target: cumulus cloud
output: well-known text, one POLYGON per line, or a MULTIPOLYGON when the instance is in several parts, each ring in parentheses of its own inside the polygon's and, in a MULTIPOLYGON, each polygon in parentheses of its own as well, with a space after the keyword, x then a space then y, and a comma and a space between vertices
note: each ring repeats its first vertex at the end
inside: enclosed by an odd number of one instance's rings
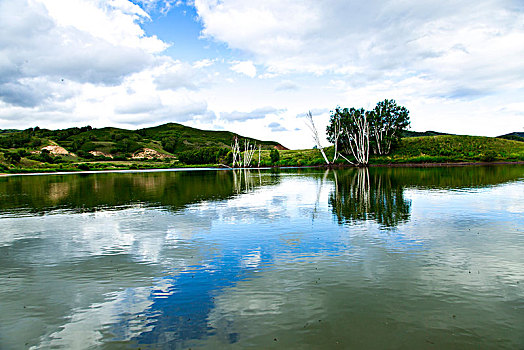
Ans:
POLYGON ((151 54, 163 50, 168 46, 155 37, 146 36, 136 21, 147 16, 139 7, 125 1, 114 1, 106 4, 76 0, 64 2, 49 0, 45 2, 37 1, 0 1, 0 99, 10 104, 25 106, 36 106, 44 101, 47 96, 43 80, 46 79, 51 82, 66 79, 82 83, 114 85, 119 84, 124 77, 141 70, 152 64, 156 58, 151 54), (37 85, 44 90, 35 89, 37 85))
POLYGON ((143 23, 152 19, 140 6, 126 0, 71 0, 66 2, 57 0, 32 0, 10 1, 0 0, 0 121, 4 127, 12 126, 17 127, 36 124, 36 120, 48 127, 66 127, 88 123, 95 126, 132 126, 142 124, 155 124, 166 121, 213 121, 217 116, 208 110, 206 100, 197 94, 198 87, 209 80, 205 69, 213 64, 214 60, 200 60, 192 64, 173 59, 163 53, 169 45, 153 35, 147 35, 142 28, 143 23))
MULTIPOLYGON (((453 1, 388 1, 330 0, 320 2, 312 0, 256 0, 247 2, 240 0, 195 0, 195 6, 203 24, 203 35, 226 43, 229 47, 241 50, 252 55, 257 63, 265 65, 270 73, 305 72, 318 74, 333 73, 350 76, 355 87, 379 80, 399 81, 411 76, 418 76, 431 81, 432 85, 444 90, 436 95, 447 94, 449 98, 462 97, 467 89, 478 89, 491 91, 515 87, 522 88, 524 79, 524 46, 514 44, 524 42, 523 9, 519 3, 511 0, 482 2, 468 0, 459 2, 453 1)), ((424 94, 432 96, 432 90, 424 90, 424 94)))
POLYGON ((239 121, 241 122, 254 119, 263 119, 269 115, 277 115, 282 113, 286 110, 282 109, 278 109, 273 107, 262 107, 264 108, 259 108, 249 112, 241 112, 237 111, 229 112, 224 112, 220 113, 220 118, 227 121, 239 121))
POLYGON ((252 61, 233 61, 231 66, 231 70, 235 71, 235 72, 246 75, 252 78, 256 76, 257 71, 255 66, 252 61))
POLYGON ((182 88, 193 90, 196 90, 202 77, 199 76, 199 71, 189 64, 178 61, 169 61, 151 73, 154 75, 156 84, 159 89, 167 89, 176 90, 182 88))

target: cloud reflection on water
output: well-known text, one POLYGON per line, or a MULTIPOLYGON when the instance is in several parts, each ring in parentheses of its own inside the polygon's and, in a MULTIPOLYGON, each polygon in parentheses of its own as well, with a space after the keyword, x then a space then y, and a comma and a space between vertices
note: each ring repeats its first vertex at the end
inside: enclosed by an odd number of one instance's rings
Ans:
MULTIPOLYGON (((457 298, 455 286, 467 291, 463 298, 475 305, 474 287, 486 291, 487 295, 504 289, 511 305, 523 294, 506 286, 523 278, 520 267, 524 264, 518 254, 520 243, 514 242, 515 224, 520 214, 506 209, 515 207, 515 196, 504 199, 505 193, 522 187, 521 182, 462 192, 442 191, 442 205, 435 206, 439 193, 418 187, 401 171, 348 169, 343 171, 316 170, 304 173, 243 172, 241 186, 236 185, 233 173, 227 176, 230 191, 222 186, 218 196, 203 197, 198 191, 181 201, 180 193, 173 193, 178 203, 169 198, 169 188, 182 189, 168 176, 148 187, 145 195, 151 202, 123 206, 116 210, 107 210, 97 202, 92 211, 64 213, 47 208, 44 216, 0 217, 5 235, 1 236, 2 263, 4 276, 18 276, 19 280, 0 289, 0 296, 24 293, 24 298, 13 304, 1 304, 11 319, 0 316, 5 331, 32 339, 34 346, 99 346, 104 343, 119 342, 165 347, 200 345, 210 347, 231 344, 267 344, 257 336, 277 334, 282 344, 294 345, 285 335, 286 330, 297 336, 320 335, 323 325, 302 333, 294 333, 299 325, 309 327, 319 319, 342 333, 343 318, 368 317, 362 324, 377 322, 373 315, 366 316, 359 303, 377 313, 384 312, 392 321, 412 327, 410 303, 423 302, 422 295, 427 299, 426 320, 441 307, 450 312, 430 290, 435 288, 451 298, 457 298), (490 202, 494 197, 500 205, 500 216, 486 217, 486 209, 473 204, 490 202), (20 303, 42 306, 55 314, 21 312, 20 303), (475 268, 483 271, 475 279, 465 280, 463 272, 475 268), (399 311, 393 307, 395 299, 406 308, 403 314, 388 313, 383 310, 399 311), (489 231, 502 232, 497 242, 488 239, 489 231), (15 325, 12 320, 30 317, 35 321, 15 325), (467 229, 479 229, 479 237, 467 233, 467 229)), ((515 316, 495 301, 489 299, 486 305, 512 320, 515 316)), ((475 312, 459 308, 474 329, 475 312)), ((67 187, 69 192, 90 183, 67 187)), ((127 191, 130 200, 141 196, 127 191)), ((98 181, 99 188, 109 188, 98 181)), ((390 335, 388 327, 381 330, 390 335)))

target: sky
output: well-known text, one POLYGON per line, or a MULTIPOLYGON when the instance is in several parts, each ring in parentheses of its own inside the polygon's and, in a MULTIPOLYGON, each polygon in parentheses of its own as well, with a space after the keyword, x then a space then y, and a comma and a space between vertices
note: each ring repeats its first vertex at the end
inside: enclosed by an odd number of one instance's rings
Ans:
POLYGON ((411 130, 420 131, 430 130, 460 134, 496 136, 515 131, 524 131, 524 2, 520 0, 371 0, 365 1, 347 0, 0 0, 0 128, 22 129, 36 126, 55 129, 89 125, 96 127, 112 126, 133 129, 173 122, 208 130, 228 130, 259 139, 278 141, 288 148, 311 148, 314 143, 303 117, 310 110, 320 133, 324 132, 332 110, 338 106, 372 109, 380 100, 393 99, 410 110, 411 130))

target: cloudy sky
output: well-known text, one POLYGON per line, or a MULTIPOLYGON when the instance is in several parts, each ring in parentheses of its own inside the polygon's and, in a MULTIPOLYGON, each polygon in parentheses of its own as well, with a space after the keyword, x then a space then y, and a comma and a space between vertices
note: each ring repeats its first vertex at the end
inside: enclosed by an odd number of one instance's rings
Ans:
POLYGON ((324 129, 331 110, 338 106, 371 108, 380 100, 392 98, 409 109, 414 131, 430 130, 466 134, 494 136, 514 131, 524 131, 524 2, 520 0, 382 0, 249 0, 0 0, 0 128, 25 128, 33 126, 56 128, 90 125, 94 127, 115 126, 133 129, 173 122, 206 129, 235 131, 243 135, 280 142, 290 148, 312 147, 313 143, 301 116, 310 109, 320 129, 324 129))

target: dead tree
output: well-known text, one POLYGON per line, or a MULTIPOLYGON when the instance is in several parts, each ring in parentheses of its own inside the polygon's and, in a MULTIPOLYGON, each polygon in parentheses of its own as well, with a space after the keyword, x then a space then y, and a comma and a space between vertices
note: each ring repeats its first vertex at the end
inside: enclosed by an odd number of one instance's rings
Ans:
POLYGON ((235 167, 236 164, 241 165, 241 157, 240 148, 238 140, 239 139, 235 136, 233 140, 233 144, 231 146, 232 150, 233 160, 232 167, 235 167))
POLYGON ((309 111, 306 116, 307 120, 306 124, 310 130, 312 134, 315 143, 317 147, 320 151, 327 164, 329 165, 330 163, 320 142, 320 139, 315 125, 313 119, 311 112, 309 111))
POLYGON ((255 152, 256 149, 254 145, 250 145, 250 144, 249 140, 244 140, 244 154, 243 166, 245 167, 249 167, 253 158, 253 156, 255 152))
POLYGON ((259 143, 259 148, 258 157, 259 155, 258 160, 258 166, 260 169, 261 157, 261 146, 259 143))
POLYGON ((356 110, 352 115, 352 119, 350 124, 344 131, 348 140, 349 147, 359 166, 367 166, 369 162, 369 158, 370 140, 369 142, 370 131, 369 124, 367 120, 367 113, 362 110, 356 110))

